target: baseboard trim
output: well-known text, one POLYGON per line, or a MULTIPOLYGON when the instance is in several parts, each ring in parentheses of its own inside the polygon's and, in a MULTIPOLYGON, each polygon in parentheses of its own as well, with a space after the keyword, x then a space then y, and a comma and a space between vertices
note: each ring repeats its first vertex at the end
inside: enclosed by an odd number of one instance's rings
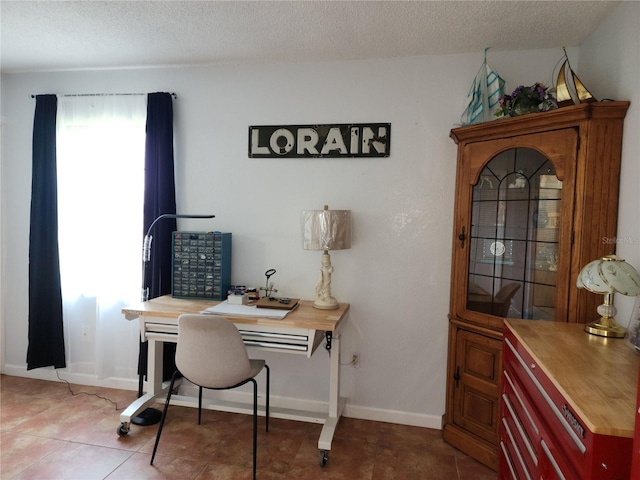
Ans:
POLYGON ((342 416, 353 418, 405 425, 441 430, 442 426, 442 420, 440 415, 430 415, 390 410, 380 409, 349 404, 349 399, 347 399, 347 403, 342 416))
POLYGON ((99 378, 95 375, 91 374, 77 373, 69 373, 65 368, 57 369, 50 367, 44 367, 31 370, 27 370, 25 366, 5 365, 2 370, 2 373, 7 375, 37 379, 57 382, 61 379, 73 384, 138 391, 138 379, 115 377, 99 378))
MULTIPOLYGON (((1 373, 6 375, 30 378, 58 382, 58 373, 60 378, 73 384, 138 391, 138 379, 112 377, 99 379, 94 375, 78 373, 69 373, 64 369, 56 369, 49 367, 27 370, 25 366, 5 365, 1 373)), ((430 415, 353 405, 348 399, 343 415, 344 417, 421 427, 442 430, 442 415, 430 415)), ((286 397, 279 397, 271 396, 272 405, 284 408, 316 412, 327 411, 328 406, 327 402, 286 397)), ((248 394, 240 392, 235 393, 226 392, 225 399, 236 400, 248 394)), ((180 389, 191 390, 186 385, 180 389)), ((187 392, 193 395, 194 391, 187 392)))

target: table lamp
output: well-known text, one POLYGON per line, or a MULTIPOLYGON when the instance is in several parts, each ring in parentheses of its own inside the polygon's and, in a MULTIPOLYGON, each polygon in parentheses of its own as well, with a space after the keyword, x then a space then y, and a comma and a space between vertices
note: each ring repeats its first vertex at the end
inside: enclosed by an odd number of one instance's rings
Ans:
POLYGON ((618 338, 623 338, 626 332, 625 328, 618 325, 614 319, 617 310, 613 304, 613 294, 617 292, 629 296, 635 296, 640 294, 640 276, 634 268, 616 255, 607 255, 588 264, 581 270, 576 284, 578 288, 584 288, 590 292, 604 295, 604 303, 597 308, 597 312, 601 315, 600 319, 585 325, 585 331, 591 334, 605 337, 618 338))
POLYGON ((316 294, 313 306, 318 309, 338 309, 338 301, 331 295, 331 275, 333 271, 331 264, 329 250, 349 249, 351 245, 351 210, 330 210, 326 204, 323 210, 302 211, 303 235, 303 249, 308 250, 318 250, 323 251, 319 280, 316 286, 316 294))

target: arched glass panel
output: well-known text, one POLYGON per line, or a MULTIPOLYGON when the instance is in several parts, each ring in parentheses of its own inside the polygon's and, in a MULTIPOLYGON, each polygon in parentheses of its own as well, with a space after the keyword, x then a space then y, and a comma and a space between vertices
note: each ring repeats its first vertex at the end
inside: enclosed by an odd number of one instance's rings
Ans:
POLYGON ((504 151, 493 158, 483 169, 473 190, 467 309, 503 317, 531 319, 554 319, 556 299, 556 283, 558 260, 558 245, 562 196, 562 183, 556 176, 554 166, 544 155, 530 148, 517 148, 504 151))

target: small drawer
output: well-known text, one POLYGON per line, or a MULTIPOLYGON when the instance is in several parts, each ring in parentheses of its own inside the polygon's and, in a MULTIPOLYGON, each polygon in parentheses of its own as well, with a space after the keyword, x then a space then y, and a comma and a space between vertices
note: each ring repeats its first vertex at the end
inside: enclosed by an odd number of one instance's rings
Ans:
POLYGON ((173 232, 173 245, 172 296, 180 298, 203 298, 215 300, 224 300, 231 282, 231 233, 207 232, 173 232))
POLYGON ((505 369, 503 373, 503 392, 507 394, 511 400, 511 404, 521 422, 522 425, 531 444, 534 445, 538 443, 541 437, 540 435, 543 427, 541 421, 537 416, 535 408, 521 386, 513 373, 509 371, 509 366, 505 363, 505 369))
POLYGON ((518 431, 514 427, 515 425, 512 418, 502 417, 500 428, 500 435, 501 441, 508 446, 510 458, 514 465, 519 477, 528 480, 534 480, 531 467, 527 464, 526 457, 527 453, 523 448, 523 440, 518 431))
POLYGON ((513 446, 510 444, 509 440, 500 440, 500 447, 501 452, 500 459, 500 471, 502 475, 499 480, 507 479, 514 480, 521 480, 525 479, 524 474, 520 468, 515 453, 513 446))
POLYGON ((502 398, 503 413, 502 418, 503 425, 501 427, 501 439, 504 438, 503 433, 507 433, 512 437, 512 441, 516 446, 525 469, 530 472, 535 472, 538 465, 538 456, 534 446, 529 439, 527 433, 523 427, 521 421, 518 417, 507 393, 503 393, 502 398))
POLYGON ((563 451, 556 446, 551 438, 541 439, 541 450, 540 473, 541 478, 551 480, 571 480, 585 477, 580 475, 576 475, 565 461, 563 457, 563 451))

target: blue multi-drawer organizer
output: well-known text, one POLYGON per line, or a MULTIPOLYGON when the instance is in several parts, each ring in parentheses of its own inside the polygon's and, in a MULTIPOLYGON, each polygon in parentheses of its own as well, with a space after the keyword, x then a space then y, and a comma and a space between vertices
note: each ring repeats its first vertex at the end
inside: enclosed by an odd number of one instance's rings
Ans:
POLYGON ((173 233, 172 296, 178 298, 190 298, 220 300, 226 299, 231 283, 231 233, 209 232, 192 232, 178 231, 173 233))

